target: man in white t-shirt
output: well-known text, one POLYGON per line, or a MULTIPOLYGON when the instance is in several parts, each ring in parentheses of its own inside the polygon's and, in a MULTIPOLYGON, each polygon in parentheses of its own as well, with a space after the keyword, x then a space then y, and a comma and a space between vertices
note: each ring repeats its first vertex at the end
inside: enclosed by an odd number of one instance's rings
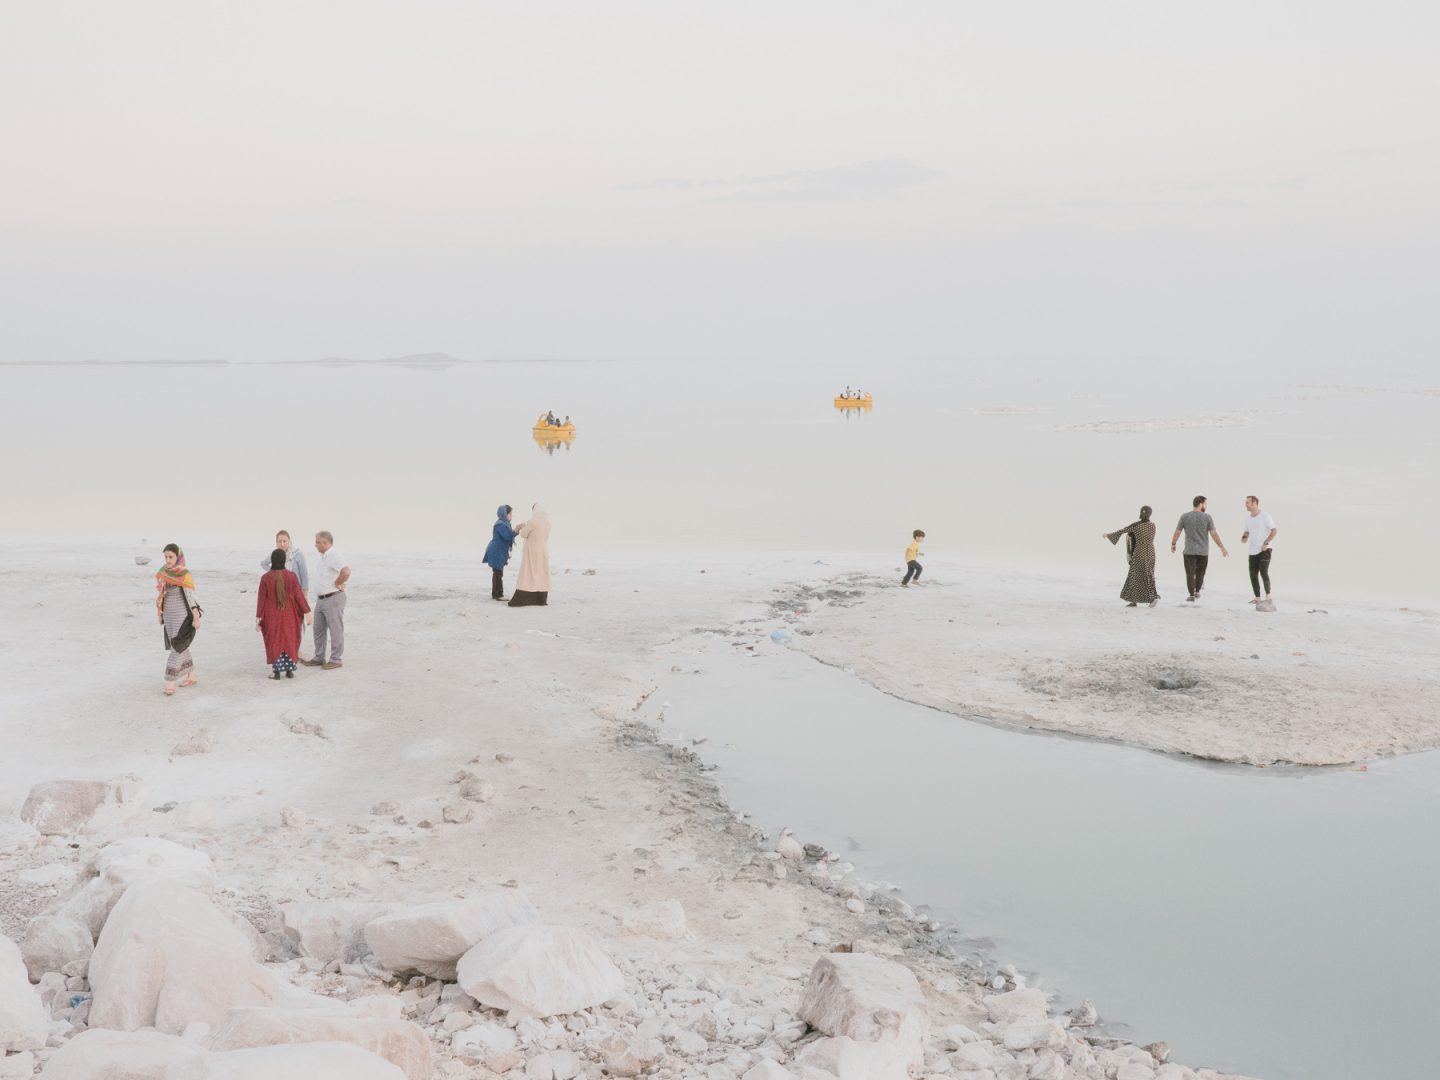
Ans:
POLYGON ((320 531, 315 538, 315 547, 320 554, 315 575, 317 598, 313 615, 314 657, 302 663, 308 666, 317 666, 327 670, 339 669, 343 665, 344 637, 343 623, 346 599, 345 589, 350 576, 350 566, 333 544, 333 535, 327 531, 320 531), (327 639, 331 647, 327 658, 327 639))
POLYGON ((1261 585, 1263 580, 1265 603, 1271 600, 1270 564, 1273 553, 1273 545, 1278 529, 1272 515, 1261 509, 1259 497, 1251 495, 1245 499, 1247 514, 1246 530, 1241 540, 1248 543, 1250 577, 1254 596, 1250 603, 1257 604, 1261 602, 1261 585))

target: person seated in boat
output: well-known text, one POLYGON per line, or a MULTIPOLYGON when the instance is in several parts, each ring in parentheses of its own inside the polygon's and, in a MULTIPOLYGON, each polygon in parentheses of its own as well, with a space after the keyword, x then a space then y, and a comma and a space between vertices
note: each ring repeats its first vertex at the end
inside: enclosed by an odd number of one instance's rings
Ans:
POLYGON ((571 425, 571 421, 569 415, 567 414, 564 419, 563 423, 560 425, 563 427, 568 427, 571 425))
POLYGON ((558 421, 553 412, 554 411, 547 411, 545 422, 547 426, 558 426, 558 421))
POLYGON ((855 398, 857 401, 864 400, 864 392, 857 388, 855 392, 855 398))
POLYGON ((852 393, 851 388, 847 385, 844 392, 840 396, 842 400, 850 400, 852 397, 852 393))

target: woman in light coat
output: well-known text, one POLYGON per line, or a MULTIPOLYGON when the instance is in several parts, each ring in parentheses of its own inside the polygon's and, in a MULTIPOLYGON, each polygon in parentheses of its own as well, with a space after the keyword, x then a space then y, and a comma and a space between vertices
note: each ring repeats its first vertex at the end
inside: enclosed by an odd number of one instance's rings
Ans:
POLYGON ((532 506, 532 516, 516 530, 516 536, 524 541, 519 572, 509 606, 547 606, 550 587, 550 572, 548 550, 550 522, 547 512, 537 503, 532 506))

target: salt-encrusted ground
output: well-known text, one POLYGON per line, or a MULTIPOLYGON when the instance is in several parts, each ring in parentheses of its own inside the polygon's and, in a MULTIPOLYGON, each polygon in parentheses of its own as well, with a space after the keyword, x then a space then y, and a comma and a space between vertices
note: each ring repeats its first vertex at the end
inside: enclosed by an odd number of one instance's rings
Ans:
MULTIPOLYGON (((1153 627, 1171 626, 1177 652, 1201 652, 1219 669, 1286 671, 1279 654, 1320 644, 1312 625, 1377 658, 1417 644, 1433 628, 1415 616, 1370 614, 1361 635, 1343 613, 1273 617, 1210 610, 1125 613, 1077 596, 1041 604, 1049 583, 992 581, 932 567, 937 584, 903 592, 840 568, 779 561, 557 564, 552 607, 513 610, 489 600, 479 564, 417 558, 354 559, 345 669, 268 682, 252 618, 257 556, 241 551, 191 552, 207 616, 194 648, 200 685, 161 697, 162 651, 147 567, 136 567, 127 550, 9 551, 0 585, 8 617, 0 633, 7 676, 0 690, 0 822, 0 932, 20 941, 33 917, 64 903, 107 842, 148 834, 205 852, 215 869, 215 903, 246 918, 267 939, 268 967, 285 985, 346 999, 387 995, 426 1032, 440 1077, 537 1076, 589 1075, 744 1076, 768 1058, 807 1078, 884 1075, 901 1057, 860 1057, 796 1019, 812 968, 836 947, 896 960, 917 977, 930 1032, 918 1051, 924 1073, 1007 1078, 1189 1078, 1190 1071, 1067 1025, 1033 1029, 1034 1001, 981 1002, 1018 982, 948 954, 923 917, 894 897, 861 893, 822 853, 758 836, 725 805, 683 752, 659 748, 631 714, 650 689, 658 646, 696 629, 787 619, 803 647, 905 695, 966 710, 1040 694, 1054 711, 1067 694, 1105 737, 1103 687, 1056 683, 1057 663, 1094 669, 1094 649, 1125 653, 1165 639, 1153 627), (425 978, 388 980, 378 966, 295 957, 278 912, 296 901, 370 901, 406 906, 519 889, 548 923, 590 931, 624 971, 624 993, 554 1024, 519 1022, 425 978), (144 789, 134 815, 97 833, 38 839, 13 824, 31 786, 54 779, 136 777, 144 789), (673 899, 685 910, 683 937, 654 936, 632 921, 637 907, 673 899), (1215 627, 1214 636, 1269 634, 1269 664, 1192 644, 1215 627), (1003 691, 1001 659, 1037 674, 1003 691), (940 682, 906 687, 909 656, 940 682), (513 1031, 514 1048, 497 1046, 481 1023, 513 1031), (968 670, 979 690, 951 702, 968 670)), ((29 1075, 83 1028, 92 989, 82 976, 61 974, 43 984, 55 1022, 48 1047, 7 1058, 0 1076, 29 1075)), ((1126 708, 1128 740, 1148 745, 1143 715, 1126 708)), ((1228 701, 1259 684, 1237 674, 1228 701)), ((189 1036, 200 1049, 213 1034, 198 1026, 189 1036)))

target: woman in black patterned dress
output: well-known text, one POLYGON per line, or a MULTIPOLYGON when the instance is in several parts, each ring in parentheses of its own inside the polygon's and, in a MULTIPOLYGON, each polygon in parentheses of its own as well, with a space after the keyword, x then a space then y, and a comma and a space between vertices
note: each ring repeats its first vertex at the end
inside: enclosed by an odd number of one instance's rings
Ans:
POLYGON ((1156 528, 1151 520, 1152 510, 1150 506, 1141 506, 1139 520, 1120 530, 1102 535, 1114 545, 1122 536, 1126 537, 1129 562, 1129 572, 1121 593, 1121 599, 1126 601, 1130 608, 1142 603, 1154 608, 1160 599, 1155 582, 1155 569, 1156 557, 1154 543, 1156 528))

